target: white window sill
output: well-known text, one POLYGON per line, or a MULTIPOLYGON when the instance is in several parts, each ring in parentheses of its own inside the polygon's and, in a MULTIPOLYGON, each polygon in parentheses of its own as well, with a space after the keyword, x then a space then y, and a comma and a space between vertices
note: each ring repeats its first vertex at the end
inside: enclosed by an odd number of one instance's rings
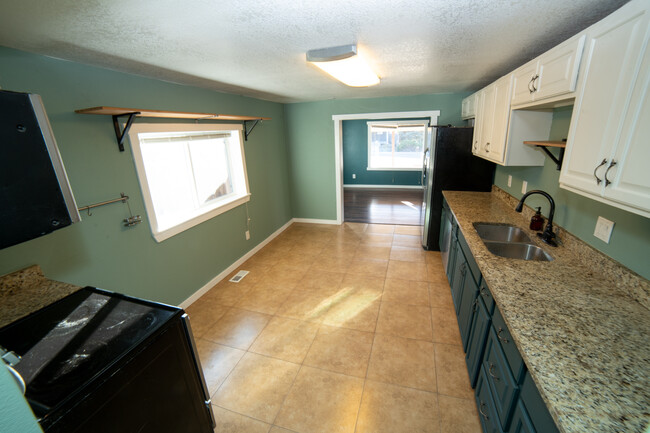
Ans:
POLYGON ((152 234, 155 240, 159 243, 171 237, 197 225, 208 220, 228 211, 249 201, 250 201, 250 194, 245 194, 247 195, 234 197, 229 200, 225 200, 216 208, 203 214, 197 215, 197 216, 179 224, 160 231, 152 230, 152 234))

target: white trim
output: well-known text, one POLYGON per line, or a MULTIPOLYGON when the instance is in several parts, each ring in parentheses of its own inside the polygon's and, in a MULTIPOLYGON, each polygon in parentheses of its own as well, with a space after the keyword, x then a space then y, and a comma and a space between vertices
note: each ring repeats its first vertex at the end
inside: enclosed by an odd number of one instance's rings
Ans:
POLYGON ((437 119, 440 114, 440 110, 432 110, 430 111, 422 111, 400 112, 367 113, 333 115, 332 119, 336 121, 339 120, 379 119, 404 118, 410 118, 427 117, 431 119, 431 123, 433 124, 437 123, 437 119))
POLYGON ((341 223, 336 220, 317 219, 305 218, 295 218, 291 221, 298 223, 320 224, 336 225, 340 225, 341 223))
POLYGON ((391 119, 407 118, 428 117, 432 125, 436 125, 440 114, 440 110, 433 110, 429 111, 394 112, 374 113, 365 113, 349 114, 331 115, 334 122, 335 169, 336 198, 337 208, 337 217, 336 224, 342 224, 343 220, 343 171, 342 148, 342 130, 341 125, 343 120, 352 120, 365 119, 369 120, 376 119, 391 119))
POLYGON ((410 172, 414 172, 418 171, 420 172, 422 171, 421 167, 420 169, 412 168, 374 168, 366 167, 367 172, 368 171, 386 171, 401 172, 405 171, 410 172))
POLYGON ((424 188, 420 185, 381 185, 359 184, 343 184, 344 188, 359 189, 412 189, 421 190, 424 188))
POLYGON ((185 309, 198 299, 231 273, 235 270, 256 253, 284 231, 295 221, 292 219, 273 233, 219 274, 213 278, 198 290, 179 304, 179 307, 185 309))

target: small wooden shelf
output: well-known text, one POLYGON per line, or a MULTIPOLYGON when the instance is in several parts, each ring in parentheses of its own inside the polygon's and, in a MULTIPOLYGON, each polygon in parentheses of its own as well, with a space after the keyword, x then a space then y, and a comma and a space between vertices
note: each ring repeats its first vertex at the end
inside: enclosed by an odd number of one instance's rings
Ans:
POLYGON ((124 151, 124 140, 132 124, 135 117, 174 118, 178 119, 201 120, 227 120, 240 121, 244 123, 244 136, 246 140, 258 122, 272 119, 267 117, 234 115, 209 113, 180 112, 172 111, 140 109, 130 108, 112 107, 100 106, 76 110, 74 111, 79 114, 109 115, 113 117, 114 128, 120 151, 124 151), (118 119, 122 116, 128 116, 126 124, 123 130, 120 129, 118 119))
POLYGON ((538 146, 551 147, 562 148, 566 148, 566 142, 562 141, 524 141, 524 144, 526 144, 538 146))
POLYGON ((545 152, 556 164, 558 170, 560 171, 563 160, 565 150, 566 146, 566 141, 524 141, 523 143, 528 145, 532 145, 536 146, 545 152), (559 158, 555 157, 548 149, 548 147, 560 148, 559 158))

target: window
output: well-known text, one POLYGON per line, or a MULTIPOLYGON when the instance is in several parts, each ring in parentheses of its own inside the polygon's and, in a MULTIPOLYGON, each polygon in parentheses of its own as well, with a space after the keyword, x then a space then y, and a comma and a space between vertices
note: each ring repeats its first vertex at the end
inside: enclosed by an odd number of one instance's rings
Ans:
POLYGON ((248 201, 250 196, 246 172, 241 125, 204 125, 134 124, 129 133, 137 171, 153 236, 159 242, 248 201))
POLYGON ((422 162, 426 130, 426 124, 422 121, 374 121, 368 123, 368 170, 401 170, 418 171, 422 169, 422 162))

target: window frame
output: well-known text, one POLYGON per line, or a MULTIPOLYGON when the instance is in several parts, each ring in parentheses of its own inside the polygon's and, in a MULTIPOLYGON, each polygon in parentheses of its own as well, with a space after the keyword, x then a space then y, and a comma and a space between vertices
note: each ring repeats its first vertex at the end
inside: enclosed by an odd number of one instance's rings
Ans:
POLYGON ((396 167, 386 168, 382 167, 378 168, 370 166, 371 158, 372 134, 372 126, 393 125, 397 127, 409 125, 423 125, 424 143, 424 147, 426 147, 427 133, 427 120, 373 120, 367 122, 367 168, 366 166, 367 171, 422 171, 422 168, 394 168, 396 167))
POLYGON ((246 164, 243 134, 243 124, 199 124, 177 123, 134 123, 131 127, 128 134, 135 167, 143 198, 153 239, 159 243, 182 232, 250 201, 251 196, 246 164), (236 196, 219 202, 217 206, 213 207, 182 222, 161 230, 156 216, 148 180, 146 173, 140 145, 139 134, 144 133, 170 133, 189 132, 193 133, 205 131, 210 132, 238 131, 245 190, 245 194, 236 196))

